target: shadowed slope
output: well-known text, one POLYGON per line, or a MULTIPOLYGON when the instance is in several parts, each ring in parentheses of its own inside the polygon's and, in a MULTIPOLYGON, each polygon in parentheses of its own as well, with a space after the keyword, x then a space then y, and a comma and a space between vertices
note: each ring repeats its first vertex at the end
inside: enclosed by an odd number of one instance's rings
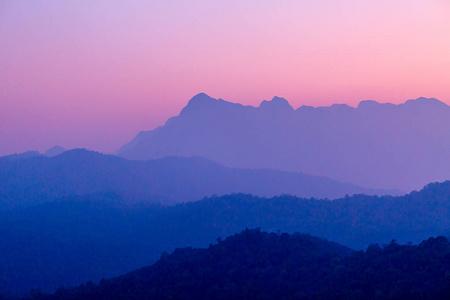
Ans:
POLYGON ((320 236, 356 249, 364 249, 371 243, 389 243, 393 238, 402 243, 412 242, 417 243, 431 236, 450 235, 450 181, 428 185, 423 190, 399 197, 380 197, 359 195, 335 200, 302 199, 287 195, 271 198, 262 198, 249 195, 238 194, 209 198, 199 201, 171 206, 124 206, 122 198, 116 195, 100 194, 64 199, 29 208, 0 213, 0 293, 7 292, 15 294, 26 293, 32 288, 41 288, 45 291, 53 291, 60 286, 71 286, 91 280, 97 281, 102 278, 113 277, 154 262, 163 251, 171 251, 178 247, 206 247, 218 237, 225 237, 247 228, 260 227, 267 231, 300 232, 320 236))
POLYGON ((87 284, 74 289, 65 290, 61 289, 53 295, 36 299, 210 299, 403 299, 445 299, 450 291, 450 281, 446 275, 450 270, 450 244, 445 237, 430 238, 418 246, 406 245, 401 246, 393 242, 383 248, 373 244, 365 253, 356 253, 345 247, 314 237, 296 233, 292 235, 268 233, 248 229, 206 249, 176 249, 172 255, 164 254, 156 264, 116 278, 102 281, 99 285, 87 284))

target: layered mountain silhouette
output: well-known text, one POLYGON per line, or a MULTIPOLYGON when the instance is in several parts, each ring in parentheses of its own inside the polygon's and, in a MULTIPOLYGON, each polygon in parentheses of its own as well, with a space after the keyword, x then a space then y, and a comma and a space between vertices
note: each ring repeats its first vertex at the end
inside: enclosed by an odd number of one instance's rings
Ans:
POLYGON ((32 150, 31 151, 27 151, 22 153, 13 154, 0 157, 0 160, 7 161, 7 160, 12 161, 25 159, 35 157, 39 157, 43 155, 38 151, 32 150))
POLYGON ((198 94, 190 100, 179 116, 169 119, 166 124, 151 131, 140 132, 132 141, 121 148, 118 155, 132 159, 154 159, 172 155, 179 156, 201 156, 229 167, 250 168, 266 168, 300 172, 308 174, 319 175, 364 186, 380 188, 395 188, 407 191, 419 188, 429 182, 450 179, 450 106, 433 98, 420 98, 397 105, 388 103, 382 104, 372 101, 363 101, 355 108, 340 103, 327 107, 316 107, 302 106, 294 110, 284 98, 275 97, 270 101, 263 101, 259 107, 246 106, 212 98, 205 94, 198 94))
POLYGON ((444 237, 429 238, 418 245, 400 245, 394 242, 382 248, 378 245, 371 245, 366 252, 356 252, 331 242, 307 235, 296 233, 292 235, 270 233, 247 229, 242 232, 210 246, 206 249, 196 249, 190 248, 177 249, 170 255, 166 253, 154 264, 116 278, 101 281, 98 285, 89 282, 73 289, 59 289, 54 295, 33 294, 31 299, 65 300, 130 299, 298 299, 447 299, 450 292, 450 281, 447 275, 450 267, 450 242, 444 237))
POLYGON ((65 198, 31 207, 0 213, 0 293, 18 295, 29 292, 33 288, 51 292, 61 286, 68 287, 84 283, 89 280, 96 282, 102 279, 122 274, 155 262, 163 251, 171 251, 180 247, 206 247, 219 237, 223 238, 245 229, 259 227, 270 232, 300 232, 322 237, 355 249, 364 249, 372 243, 389 244, 394 238, 400 243, 417 243, 432 236, 450 236, 450 181, 430 184, 420 191, 397 197, 387 196, 382 197, 357 195, 331 201, 327 200, 306 199, 285 195, 269 198, 263 198, 250 195, 238 194, 207 198, 203 200, 169 206, 153 205, 123 206, 124 199, 114 194, 95 194, 65 198))
POLYGON ((34 153, 23 156, 0 158, 0 208, 12 208, 46 202, 56 198, 100 192, 113 192, 121 195, 129 201, 149 202, 167 204, 198 200, 214 194, 247 193, 268 197, 285 193, 302 197, 337 198, 349 194, 399 194, 394 190, 369 189, 350 184, 338 182, 324 177, 304 175, 299 173, 270 170, 248 170, 227 168, 203 158, 189 158, 171 157, 150 161, 133 161, 110 155, 106 155, 82 149, 74 149, 51 158, 34 153))
POLYGON ((54 146, 43 153, 43 154, 38 151, 34 150, 27 151, 25 152, 19 153, 3 156, 0 157, 0 160, 20 160, 35 157, 40 157, 44 156, 51 157, 58 155, 66 151, 66 149, 60 146, 54 146))

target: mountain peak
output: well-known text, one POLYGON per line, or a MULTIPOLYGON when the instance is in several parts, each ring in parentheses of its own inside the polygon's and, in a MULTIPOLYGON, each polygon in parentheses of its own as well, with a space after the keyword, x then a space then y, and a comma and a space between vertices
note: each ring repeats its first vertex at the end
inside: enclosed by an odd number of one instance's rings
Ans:
POLYGON ((199 93, 190 99, 187 105, 187 106, 191 106, 196 105, 194 106, 201 105, 214 101, 216 101, 218 100, 211 97, 205 93, 199 93))
POLYGON ((376 107, 380 105, 381 104, 376 101, 372 100, 363 100, 362 102, 361 100, 357 107, 358 108, 372 108, 376 107))
POLYGON ((287 110, 292 111, 294 110, 287 100, 281 97, 280 97, 274 96, 271 101, 267 101, 267 100, 262 101, 259 107, 263 109, 268 109, 280 111, 285 111, 287 110))
POLYGON ((187 105, 182 109, 181 114, 185 113, 189 111, 198 111, 202 110, 205 106, 208 106, 213 103, 215 103, 219 100, 213 98, 209 96, 205 93, 199 93, 190 99, 187 105))
POLYGON ((60 154, 65 151, 67 150, 61 146, 57 145, 47 150, 44 154, 46 156, 51 157, 56 156, 60 154))
POLYGON ((418 97, 420 98, 407 100, 404 104, 404 105, 413 106, 421 105, 434 106, 447 106, 448 108, 448 105, 442 102, 435 98, 418 97))
POLYGON ((229 113, 233 113, 244 105, 240 104, 231 102, 221 99, 216 99, 211 97, 204 93, 200 93, 195 95, 181 111, 180 115, 184 115, 187 114, 192 116, 218 114, 229 113))

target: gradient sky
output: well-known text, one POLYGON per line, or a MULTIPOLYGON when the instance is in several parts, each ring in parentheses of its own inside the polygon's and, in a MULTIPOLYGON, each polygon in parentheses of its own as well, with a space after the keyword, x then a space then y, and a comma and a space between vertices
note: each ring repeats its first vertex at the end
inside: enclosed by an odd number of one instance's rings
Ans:
POLYGON ((256 106, 263 100, 276 96, 286 97, 294 108, 304 104, 316 106, 344 103, 354 106, 361 100, 372 99, 382 102, 400 103, 419 96, 434 97, 450 105, 450 2, 446 0, 342 0, 321 0, 171 1, 98 0, 94 1, 0 0, 0 156, 33 149, 43 151, 56 144, 69 148, 80 147, 112 153, 142 130, 149 130, 163 124, 168 117, 176 115, 192 96, 203 91, 213 97, 256 106))

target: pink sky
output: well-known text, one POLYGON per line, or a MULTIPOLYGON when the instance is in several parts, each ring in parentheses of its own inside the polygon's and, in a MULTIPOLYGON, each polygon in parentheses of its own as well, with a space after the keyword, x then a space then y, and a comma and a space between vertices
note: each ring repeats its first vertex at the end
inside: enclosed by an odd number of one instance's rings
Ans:
POLYGON ((434 97, 450 105, 450 3, 446 0, 403 0, 391 1, 323 0, 169 1, 102 0, 98 1, 0 0, 0 155, 35 149, 43 151, 57 144, 67 148, 82 147, 105 152, 113 152, 130 140, 140 131, 153 129, 178 113, 191 97, 200 92, 204 92, 215 98, 257 106, 263 100, 277 95, 286 98, 295 109, 303 104, 317 106, 344 103, 354 106, 361 100, 372 99, 382 102, 400 103, 419 96, 434 97))

